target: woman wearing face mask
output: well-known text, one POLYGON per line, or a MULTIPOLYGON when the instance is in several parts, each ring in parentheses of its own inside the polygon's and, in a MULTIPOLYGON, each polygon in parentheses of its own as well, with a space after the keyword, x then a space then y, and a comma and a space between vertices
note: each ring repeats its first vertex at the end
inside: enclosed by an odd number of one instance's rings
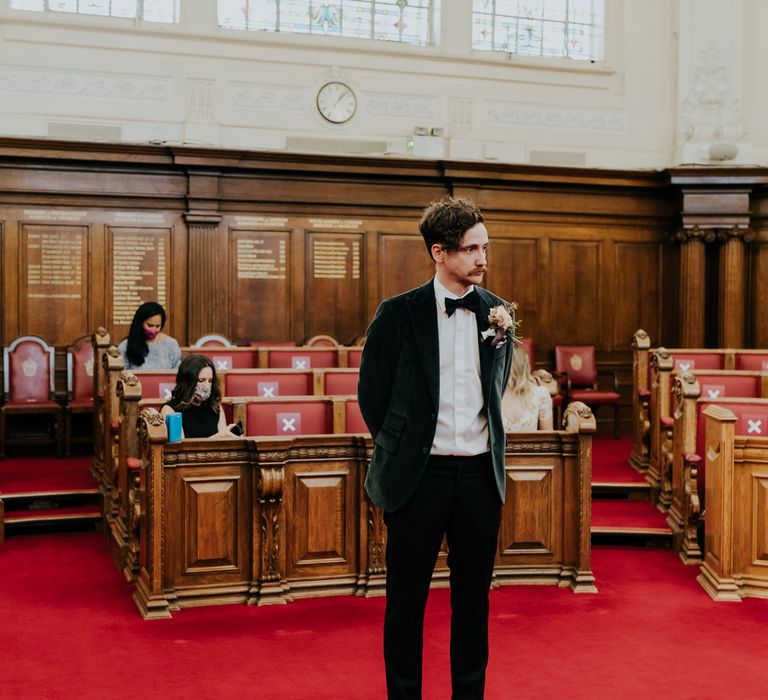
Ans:
POLYGON ((170 400, 162 407, 161 412, 163 416, 175 413, 182 413, 182 438, 232 437, 236 435, 230 431, 234 424, 227 426, 224 414, 220 407, 221 395, 213 363, 208 357, 193 354, 186 357, 179 366, 176 379, 176 384, 170 400))
POLYGON ((155 302, 145 302, 135 312, 128 336, 117 346, 124 359, 126 369, 137 369, 160 370, 176 369, 179 365, 181 357, 181 351, 176 340, 162 332, 166 322, 166 313, 163 307, 155 302))

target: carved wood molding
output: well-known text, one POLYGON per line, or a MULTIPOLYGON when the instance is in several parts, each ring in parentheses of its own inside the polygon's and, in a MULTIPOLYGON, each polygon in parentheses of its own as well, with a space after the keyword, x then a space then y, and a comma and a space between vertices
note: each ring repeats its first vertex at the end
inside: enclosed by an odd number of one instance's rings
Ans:
POLYGON ((703 227, 695 225, 687 227, 686 226, 678 228, 673 235, 673 241, 682 244, 699 241, 710 244, 718 242, 722 243, 734 239, 741 240, 745 243, 750 243, 755 240, 755 233, 749 226, 738 225, 722 227, 723 226, 703 227))
POLYGON ((548 454, 563 454, 572 455, 576 454, 576 447, 575 443, 567 442, 562 442, 553 439, 533 442, 521 442, 507 443, 506 450, 506 454, 521 454, 525 453, 548 454))
POLYGON ((279 538, 280 524, 279 519, 282 501, 284 481, 284 473, 281 467, 263 467, 257 470, 257 491, 260 504, 262 537, 261 558, 261 585, 279 582, 282 578, 279 565, 279 538))
POLYGON ((247 461, 249 454, 248 449, 240 449, 238 450, 214 451, 215 450, 185 451, 174 452, 170 451, 166 451, 163 461, 165 465, 171 466, 176 465, 206 463, 219 463, 237 461, 247 461))

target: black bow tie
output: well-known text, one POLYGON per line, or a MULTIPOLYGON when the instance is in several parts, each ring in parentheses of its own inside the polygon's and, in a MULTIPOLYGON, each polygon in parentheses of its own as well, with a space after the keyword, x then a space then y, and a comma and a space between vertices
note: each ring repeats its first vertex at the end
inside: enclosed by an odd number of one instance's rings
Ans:
POLYGON ((480 308, 481 301, 477 292, 474 290, 463 297, 457 299, 445 298, 445 303, 446 313, 448 317, 451 317, 457 308, 462 307, 470 311, 475 312, 480 308))

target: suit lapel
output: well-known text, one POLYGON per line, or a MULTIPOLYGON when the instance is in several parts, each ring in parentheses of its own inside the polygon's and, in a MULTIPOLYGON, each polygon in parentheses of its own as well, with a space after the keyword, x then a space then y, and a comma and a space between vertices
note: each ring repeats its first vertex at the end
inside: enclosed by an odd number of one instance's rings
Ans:
POLYGON ((413 297, 407 298, 407 306, 419 355, 436 411, 439 405, 439 345, 436 304, 433 281, 430 281, 418 289, 413 297))
MULTIPOLYGON (((484 399, 487 405, 489 399, 492 377, 497 349, 491 345, 489 340, 484 340, 478 336, 479 344, 480 365, 481 371, 481 384, 484 399)), ((478 335, 489 328, 488 317, 489 311, 493 304, 493 300, 484 289, 476 286, 475 288, 482 302, 481 307, 476 311, 476 315, 478 330, 478 335)))

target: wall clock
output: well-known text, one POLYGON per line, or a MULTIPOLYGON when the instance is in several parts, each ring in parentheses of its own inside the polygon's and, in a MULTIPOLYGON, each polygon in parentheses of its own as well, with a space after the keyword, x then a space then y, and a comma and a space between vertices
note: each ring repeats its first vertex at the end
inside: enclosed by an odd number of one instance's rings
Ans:
POLYGON ((357 106, 357 98, 351 87, 341 81, 332 81, 324 84, 318 91, 316 101, 317 108, 321 116, 329 122, 335 124, 342 124, 350 120, 355 113, 357 106))

